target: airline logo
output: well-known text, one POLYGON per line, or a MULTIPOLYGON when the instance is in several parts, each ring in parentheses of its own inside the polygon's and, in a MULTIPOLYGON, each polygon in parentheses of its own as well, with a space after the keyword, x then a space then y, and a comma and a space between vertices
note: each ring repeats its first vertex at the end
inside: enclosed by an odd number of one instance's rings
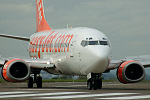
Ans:
POLYGON ((43 36, 37 36, 33 37, 33 39, 31 40, 29 49, 30 53, 45 52, 69 52, 69 45, 73 37, 73 35, 67 34, 61 35, 63 34, 59 35, 54 31, 52 32, 47 36, 41 35, 43 36))
POLYGON ((36 0, 36 20, 37 28, 37 32, 48 30, 52 30, 51 29, 50 27, 45 19, 44 11, 43 4, 42 0, 36 0))
POLYGON ((38 12, 39 16, 38 14, 38 19, 39 23, 37 24, 40 24, 42 20, 43 13, 42 10, 43 12, 42 2, 39 1, 41 0, 38 0, 37 2, 38 10, 37 8, 38 12))

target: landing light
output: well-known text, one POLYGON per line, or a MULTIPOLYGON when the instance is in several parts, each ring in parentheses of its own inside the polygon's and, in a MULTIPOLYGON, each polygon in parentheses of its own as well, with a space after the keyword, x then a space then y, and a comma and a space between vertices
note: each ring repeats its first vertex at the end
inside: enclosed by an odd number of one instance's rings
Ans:
POLYGON ((58 59, 59 63, 61 60, 62 59, 58 59))
POLYGON ((48 64, 50 64, 49 60, 47 63, 48 64))

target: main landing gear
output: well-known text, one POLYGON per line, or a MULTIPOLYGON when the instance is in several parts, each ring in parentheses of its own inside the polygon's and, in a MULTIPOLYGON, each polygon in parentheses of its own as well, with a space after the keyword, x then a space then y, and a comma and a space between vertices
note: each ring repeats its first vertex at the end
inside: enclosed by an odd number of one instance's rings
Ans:
POLYGON ((102 87, 102 81, 101 74, 93 73, 91 73, 87 75, 87 80, 88 78, 87 83, 87 88, 90 90, 94 89, 95 90, 103 88, 102 87))
POLYGON ((37 87, 38 88, 42 88, 42 78, 43 77, 39 76, 41 69, 31 69, 31 75, 32 75, 34 76, 30 76, 28 82, 28 88, 33 88, 33 83, 36 83, 37 87))

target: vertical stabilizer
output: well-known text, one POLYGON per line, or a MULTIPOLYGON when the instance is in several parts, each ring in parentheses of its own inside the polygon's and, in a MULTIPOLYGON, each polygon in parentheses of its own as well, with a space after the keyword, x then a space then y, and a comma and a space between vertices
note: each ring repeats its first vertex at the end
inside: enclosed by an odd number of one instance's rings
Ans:
POLYGON ((36 0, 36 26, 37 24, 36 29, 37 32, 48 30, 52 30, 51 29, 46 20, 45 21, 44 9, 43 4, 43 0, 36 0))

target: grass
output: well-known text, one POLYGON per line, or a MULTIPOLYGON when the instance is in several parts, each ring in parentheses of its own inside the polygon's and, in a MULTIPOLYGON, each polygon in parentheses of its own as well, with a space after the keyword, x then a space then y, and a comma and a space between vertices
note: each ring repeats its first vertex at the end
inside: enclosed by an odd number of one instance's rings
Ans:
MULTIPOLYGON (((44 79, 41 81, 46 82, 87 82, 87 79, 75 79, 77 80, 71 79, 44 79)), ((116 80, 114 80, 103 80, 103 82, 112 82, 116 80)), ((0 79, 0 83, 5 83, 6 81, 4 79, 0 79)))
MULTIPOLYGON (((77 80, 69 79, 44 79, 41 81, 46 82, 86 82, 87 80, 86 79, 82 79, 81 81, 81 79, 77 80)), ((5 79, 0 78, 0 83, 6 83, 8 81, 3 80, 5 79)))
POLYGON ((43 79, 43 82, 86 82, 87 80, 86 79, 82 79, 81 81, 81 79, 77 80, 69 79, 43 79))
MULTIPOLYGON (((87 79, 76 79, 78 80, 70 79, 44 79, 41 81, 46 82, 87 82, 87 79)), ((113 79, 115 80, 103 80, 103 82, 116 82, 118 80, 113 79)), ((5 79, 0 78, 0 83, 6 83, 8 81, 3 80, 5 79)), ((150 80, 144 80, 141 82, 150 82, 150 80)))
POLYGON ((6 81, 4 79, 0 78, 0 83, 5 83, 6 81))
MULTIPOLYGON (((75 80, 71 79, 43 79, 43 82, 87 82, 87 79, 79 79, 75 80)), ((118 80, 116 80, 103 80, 103 82, 114 82, 118 80)))

